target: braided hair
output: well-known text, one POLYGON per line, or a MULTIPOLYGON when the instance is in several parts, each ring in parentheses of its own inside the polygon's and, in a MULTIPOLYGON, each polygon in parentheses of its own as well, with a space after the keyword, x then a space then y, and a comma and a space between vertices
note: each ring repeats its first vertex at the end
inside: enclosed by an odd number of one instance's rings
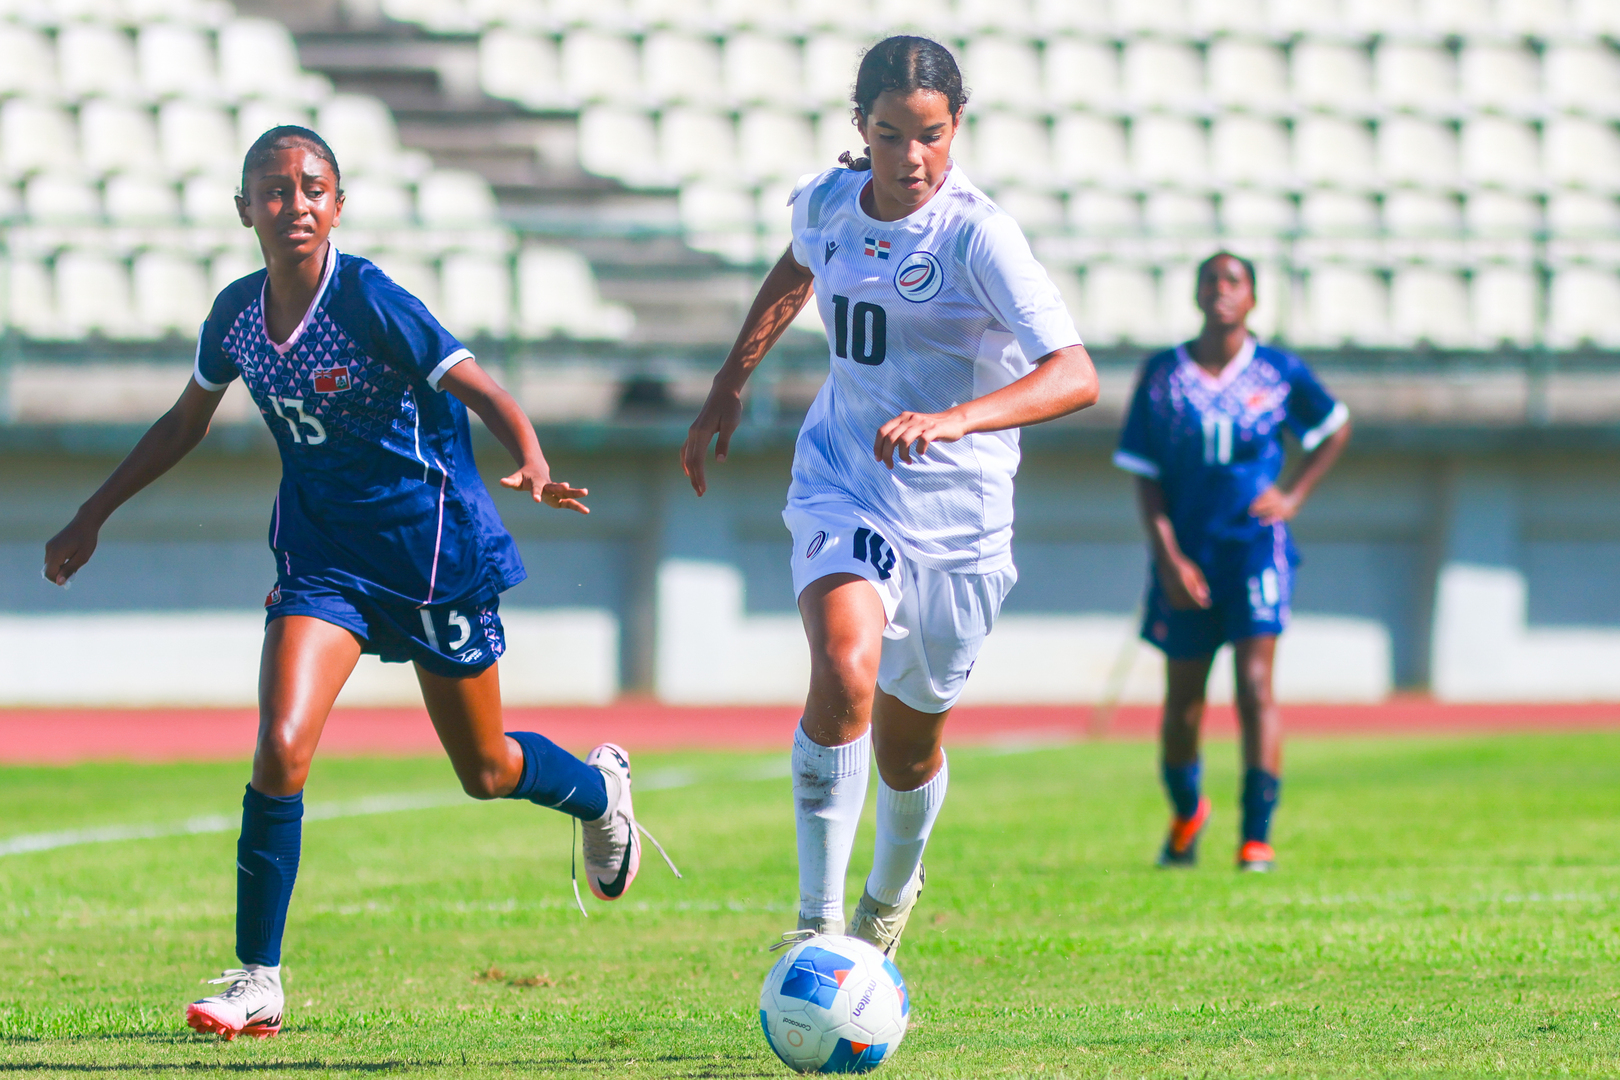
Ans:
MULTIPOLYGON (((918 91, 936 92, 944 96, 952 117, 959 115, 968 98, 959 67, 949 50, 932 39, 916 36, 899 35, 890 37, 876 44, 864 54, 859 67, 852 97, 855 122, 869 116, 879 95, 891 91, 907 94, 918 91)), ((871 169, 870 148, 866 156, 856 157, 847 151, 840 156, 839 161, 850 169, 864 171, 871 169)))

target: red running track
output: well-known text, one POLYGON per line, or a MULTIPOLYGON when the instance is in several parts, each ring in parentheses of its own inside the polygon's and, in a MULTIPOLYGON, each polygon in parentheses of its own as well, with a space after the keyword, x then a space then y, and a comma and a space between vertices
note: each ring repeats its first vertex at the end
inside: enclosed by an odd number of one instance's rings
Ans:
MULTIPOLYGON (((156 709, 152 710, 0 709, 0 763, 64 764, 92 760, 172 761, 245 759, 253 752, 257 714, 251 709, 156 709)), ((788 747, 799 710, 790 706, 678 707, 628 699, 610 706, 511 709, 506 715, 506 728, 536 730, 577 751, 610 739, 634 750, 700 748, 778 750, 788 747)), ((1445 704, 1418 697, 1399 697, 1379 705, 1292 705, 1284 707, 1284 722, 1290 734, 1453 733, 1566 730, 1620 727, 1620 703, 1520 704, 1445 704)), ((946 739, 955 744, 1068 741, 1095 736, 1146 738, 1158 724, 1156 707, 1124 706, 1104 726, 1089 706, 960 707, 950 719, 946 739)), ((339 710, 332 715, 321 742, 328 755, 408 755, 438 752, 437 736, 420 708, 339 710)), ((1207 729, 1214 736, 1230 736, 1237 730, 1230 706, 1211 708, 1207 729)))

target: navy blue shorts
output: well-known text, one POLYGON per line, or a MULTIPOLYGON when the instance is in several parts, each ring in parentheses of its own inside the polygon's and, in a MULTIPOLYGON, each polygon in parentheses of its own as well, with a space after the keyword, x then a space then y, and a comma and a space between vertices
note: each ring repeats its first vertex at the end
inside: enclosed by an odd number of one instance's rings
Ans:
POLYGON ((1289 621, 1295 557, 1283 526, 1276 526, 1252 544, 1220 544, 1209 564, 1199 563, 1211 591, 1210 609, 1176 610, 1169 605, 1154 568, 1149 568, 1149 580, 1141 636, 1171 659, 1188 659, 1213 654, 1222 644, 1247 638, 1280 635, 1289 621))
POLYGON ((277 618, 294 615, 311 616, 352 631, 363 642, 362 653, 376 655, 385 663, 413 661, 429 672, 448 679, 476 676, 496 662, 505 650, 504 632, 498 613, 499 597, 473 604, 423 606, 384 601, 347 589, 340 589, 323 582, 299 581, 280 581, 266 598, 266 625, 277 618))

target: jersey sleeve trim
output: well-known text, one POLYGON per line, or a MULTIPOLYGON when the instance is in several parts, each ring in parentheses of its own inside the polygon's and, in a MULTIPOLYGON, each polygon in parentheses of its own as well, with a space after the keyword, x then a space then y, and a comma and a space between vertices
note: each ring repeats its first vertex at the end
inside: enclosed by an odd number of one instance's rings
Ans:
POLYGON ((1148 459, 1124 450, 1116 450, 1112 459, 1113 464, 1120 469, 1151 480, 1158 480, 1161 474, 1159 465, 1148 459))
POLYGON ((199 330, 194 357, 193 378, 200 387, 209 392, 219 392, 225 390, 229 384, 229 380, 219 383, 210 380, 201 373, 201 359, 203 336, 206 330, 206 323, 199 330))
POLYGON ((1301 447, 1308 452, 1313 451, 1324 441, 1342 428, 1349 419, 1349 411, 1344 403, 1338 402, 1322 422, 1301 436, 1301 447))
POLYGON ((462 348, 453 352, 440 361, 428 376, 426 381, 433 390, 438 391, 440 382, 445 374, 452 368, 463 361, 473 358, 473 353, 468 349, 462 348))

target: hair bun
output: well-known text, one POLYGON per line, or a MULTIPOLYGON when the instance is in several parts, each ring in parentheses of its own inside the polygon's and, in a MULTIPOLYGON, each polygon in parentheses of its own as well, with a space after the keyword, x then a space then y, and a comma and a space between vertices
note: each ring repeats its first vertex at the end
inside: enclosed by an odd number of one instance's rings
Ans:
POLYGON ((871 160, 869 156, 856 158, 851 152, 846 150, 839 155, 838 162, 853 171, 871 171, 871 160))

